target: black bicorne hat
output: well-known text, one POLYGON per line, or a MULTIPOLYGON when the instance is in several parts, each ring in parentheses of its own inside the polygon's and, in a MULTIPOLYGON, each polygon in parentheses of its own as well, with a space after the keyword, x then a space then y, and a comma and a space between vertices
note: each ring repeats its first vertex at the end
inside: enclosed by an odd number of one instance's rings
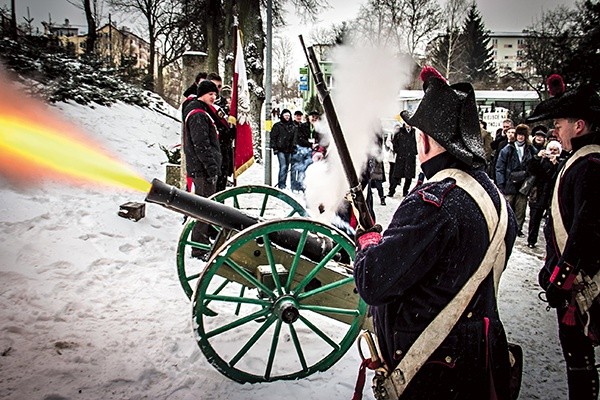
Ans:
POLYGON ((443 76, 432 67, 425 66, 420 75, 425 93, 417 109, 412 116, 407 110, 401 112, 401 116, 406 123, 419 129, 434 139, 445 149, 461 161, 471 166, 481 165, 485 163, 485 157, 479 124, 479 120, 474 91, 472 85, 466 82, 449 85, 443 76))
POLYGON ((566 118, 580 118, 590 122, 597 122, 600 116, 600 97, 596 91, 589 85, 582 85, 575 89, 566 92, 564 82, 561 76, 557 74, 553 74, 546 81, 551 97, 537 105, 535 109, 527 119, 527 122, 534 122, 551 119, 566 118))

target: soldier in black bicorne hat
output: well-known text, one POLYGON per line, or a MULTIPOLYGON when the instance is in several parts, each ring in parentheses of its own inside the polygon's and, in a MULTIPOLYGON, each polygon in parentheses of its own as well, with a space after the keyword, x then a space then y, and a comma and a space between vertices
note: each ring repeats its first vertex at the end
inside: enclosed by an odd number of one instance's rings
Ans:
POLYGON ((487 399, 509 400, 509 366, 507 340, 498 312, 495 291, 494 273, 485 274, 453 321, 447 325, 449 334, 443 336, 437 329, 434 336, 440 336, 439 342, 425 341, 423 350, 421 339, 442 313, 490 256, 488 252, 491 238, 497 239, 505 253, 495 253, 497 278, 505 266, 516 237, 516 221, 505 200, 484 170, 485 157, 473 87, 468 83, 449 84, 434 68, 426 67, 421 73, 425 94, 415 113, 401 112, 402 119, 417 129, 419 158, 423 172, 429 181, 417 186, 402 201, 386 231, 380 234, 377 228, 364 232, 358 231, 354 277, 359 294, 370 306, 376 334, 385 366, 390 376, 395 376, 391 371, 410 362, 415 351, 427 354, 424 364, 407 366, 417 371, 402 393, 385 388, 392 378, 375 377, 375 398, 480 400, 487 399), (477 188, 479 195, 487 200, 487 215, 497 219, 488 225, 479 202, 474 197, 473 187, 477 188), (494 233, 499 220, 504 221, 504 229, 498 228, 498 237, 494 233), (465 179, 470 181, 472 186, 464 186, 465 179))
POLYGON ((546 299, 550 307, 556 308, 559 328, 559 337, 566 362, 570 400, 598 399, 598 375, 595 364, 594 346, 600 344, 600 313, 598 302, 598 285, 590 283, 595 278, 600 280, 600 253, 597 248, 600 243, 600 134, 597 129, 600 116, 600 97, 592 87, 585 84, 567 92, 562 78, 558 75, 552 75, 547 81, 552 97, 540 103, 526 121, 532 122, 554 119, 554 133, 570 156, 559 168, 553 192, 549 218, 544 231, 547 243, 545 264, 539 275, 539 283, 546 292, 546 299))

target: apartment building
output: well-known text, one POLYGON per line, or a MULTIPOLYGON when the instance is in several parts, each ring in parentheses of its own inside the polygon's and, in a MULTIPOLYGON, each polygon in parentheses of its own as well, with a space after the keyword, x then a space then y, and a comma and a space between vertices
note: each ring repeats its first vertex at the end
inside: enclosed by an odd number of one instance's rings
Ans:
POLYGON ((526 74, 530 72, 528 65, 524 60, 525 50, 525 42, 528 36, 528 32, 491 32, 489 34, 494 63, 499 76, 503 76, 510 72, 514 72, 526 74))
MULTIPOLYGON (((96 50, 97 54, 109 63, 115 66, 120 66, 123 56, 136 58, 135 68, 140 69, 146 69, 149 62, 150 44, 143 39, 133 33, 127 27, 118 28, 112 24, 106 24, 97 29, 96 50)), ((65 44, 71 42, 74 46, 76 55, 82 55, 85 51, 87 35, 77 35, 75 36, 59 36, 65 44)))

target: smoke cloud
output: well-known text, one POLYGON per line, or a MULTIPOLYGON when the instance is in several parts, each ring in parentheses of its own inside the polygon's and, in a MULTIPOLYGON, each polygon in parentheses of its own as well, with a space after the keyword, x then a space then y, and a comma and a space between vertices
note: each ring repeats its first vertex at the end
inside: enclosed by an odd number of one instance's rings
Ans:
MULTIPOLYGON (((369 157, 378 153, 375 140, 377 132, 381 131, 381 118, 392 118, 399 113, 398 93, 410 80, 410 65, 403 65, 390 49, 368 47, 364 48, 351 46, 338 46, 332 56, 334 64, 333 84, 330 90, 337 115, 359 179, 369 157)), ((309 210, 317 210, 321 204, 325 211, 319 218, 329 222, 350 188, 332 138, 327 158, 311 165, 307 170, 306 183, 306 199, 309 210)), ((329 127, 323 116, 317 131, 326 133, 330 137, 329 127)))

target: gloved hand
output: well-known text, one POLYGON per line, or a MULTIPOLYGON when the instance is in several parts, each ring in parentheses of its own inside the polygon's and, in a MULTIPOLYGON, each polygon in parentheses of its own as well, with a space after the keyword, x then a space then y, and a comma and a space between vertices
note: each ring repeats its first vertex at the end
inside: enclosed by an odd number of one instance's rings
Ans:
POLYGON ((355 241, 357 244, 359 250, 362 250, 371 245, 377 244, 381 241, 382 235, 381 236, 382 229, 381 225, 376 224, 369 229, 365 230, 359 227, 355 234, 355 241))
POLYGON ((571 294, 569 290, 565 290, 551 283, 550 283, 546 290, 546 299, 550 308, 563 308, 568 306, 569 299, 571 294))

